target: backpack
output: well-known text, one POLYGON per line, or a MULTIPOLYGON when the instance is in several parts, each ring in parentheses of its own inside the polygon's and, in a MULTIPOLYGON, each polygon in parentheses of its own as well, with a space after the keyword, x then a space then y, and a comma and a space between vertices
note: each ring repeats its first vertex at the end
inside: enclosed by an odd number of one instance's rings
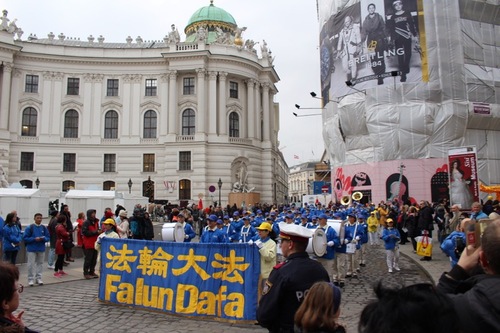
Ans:
POLYGON ((139 227, 139 223, 136 219, 132 219, 130 222, 130 232, 132 237, 136 236, 136 237, 140 236, 139 227))

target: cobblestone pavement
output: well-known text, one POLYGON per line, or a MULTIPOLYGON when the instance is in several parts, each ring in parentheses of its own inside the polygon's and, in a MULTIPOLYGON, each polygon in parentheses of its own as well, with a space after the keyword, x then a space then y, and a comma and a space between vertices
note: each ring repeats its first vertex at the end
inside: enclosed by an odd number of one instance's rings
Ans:
MULTIPOLYGON (((70 266, 75 266, 74 281, 50 284, 48 277, 44 286, 26 287, 21 296, 21 303, 20 308, 25 310, 24 320, 28 327, 43 332, 146 332, 150 333, 161 332, 195 332, 199 333, 208 332, 267 332, 258 325, 233 324, 187 318, 123 306, 112 305, 99 302, 97 298, 99 279, 83 280, 80 270, 81 264, 76 262, 70 266)), ((424 282, 432 282, 425 271, 411 259, 407 256, 401 256, 400 261, 401 272, 389 274, 385 263, 385 251, 381 246, 371 248, 368 255, 367 266, 362 269, 358 279, 348 279, 343 290, 340 322, 346 327, 348 332, 357 332, 358 319, 362 310, 367 303, 374 299, 373 286, 377 281, 382 280, 384 285, 389 286, 409 285, 424 282)), ((25 265, 21 265, 21 283, 25 283, 25 265)), ((331 276, 331 264, 326 262, 327 269, 331 276)), ((46 270, 44 274, 50 275, 52 271, 46 270)))

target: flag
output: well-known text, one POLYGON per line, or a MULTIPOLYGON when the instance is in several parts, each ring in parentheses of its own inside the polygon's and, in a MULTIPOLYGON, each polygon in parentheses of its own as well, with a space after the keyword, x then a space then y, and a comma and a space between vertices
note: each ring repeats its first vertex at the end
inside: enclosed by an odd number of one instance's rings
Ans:
POLYGON ((203 203, 201 198, 199 199, 198 208, 199 210, 203 210, 203 203))
POLYGON ((299 156, 298 155, 294 155, 294 159, 299 159, 299 156))

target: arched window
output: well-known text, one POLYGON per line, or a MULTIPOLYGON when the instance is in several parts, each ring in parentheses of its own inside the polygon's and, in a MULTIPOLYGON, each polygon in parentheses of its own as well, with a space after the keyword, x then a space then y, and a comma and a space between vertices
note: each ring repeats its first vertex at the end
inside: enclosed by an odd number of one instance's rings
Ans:
POLYGON ((238 113, 234 112, 231 112, 229 116, 229 136, 232 137, 238 138, 240 136, 239 133, 239 117, 238 113))
POLYGON ((68 110, 65 115, 64 124, 64 138, 78 138, 78 130, 79 116, 77 111, 75 110, 68 110))
POLYGON ((194 135, 195 133, 195 114, 194 110, 190 109, 186 109, 182 114, 182 135, 194 135))
POLYGON ((113 181, 106 181, 104 182, 103 183, 103 190, 106 191, 115 190, 115 182, 113 181))
POLYGON ((157 117, 156 112, 152 110, 148 110, 144 115, 144 124, 143 137, 146 138, 156 138, 157 134, 157 117))
POLYGON ((74 189, 75 187, 75 182, 70 180, 67 180, 62 182, 62 191, 65 192, 69 191, 70 189, 74 189))
POLYGON ((27 107, 27 108, 23 110, 22 119, 22 136, 36 136, 37 134, 37 111, 32 107, 27 107))
POLYGON ((118 138, 118 113, 115 111, 111 110, 106 113, 105 118, 105 129, 104 138, 107 139, 114 139, 118 138))
POLYGON ((191 198, 191 181, 186 179, 184 179, 179 181, 179 200, 190 200, 191 198))

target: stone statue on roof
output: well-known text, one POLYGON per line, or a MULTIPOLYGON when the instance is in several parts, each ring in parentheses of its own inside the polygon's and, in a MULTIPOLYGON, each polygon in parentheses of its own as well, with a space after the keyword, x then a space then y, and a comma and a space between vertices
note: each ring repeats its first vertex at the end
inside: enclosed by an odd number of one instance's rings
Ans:
POLYGON ((7 10, 3 10, 2 12, 3 14, 1 18, 0 16, 0 31, 8 31, 9 25, 9 21, 10 21, 7 17, 8 12, 7 10))
POLYGON ((172 23, 171 27, 171 31, 170 31, 168 36, 169 38, 169 43, 174 44, 176 44, 180 42, 180 35, 174 23, 173 25, 172 23))
POLYGON ((207 38, 207 30, 202 26, 201 25, 197 31, 197 38, 196 36, 197 41, 201 42, 205 42, 207 38))

